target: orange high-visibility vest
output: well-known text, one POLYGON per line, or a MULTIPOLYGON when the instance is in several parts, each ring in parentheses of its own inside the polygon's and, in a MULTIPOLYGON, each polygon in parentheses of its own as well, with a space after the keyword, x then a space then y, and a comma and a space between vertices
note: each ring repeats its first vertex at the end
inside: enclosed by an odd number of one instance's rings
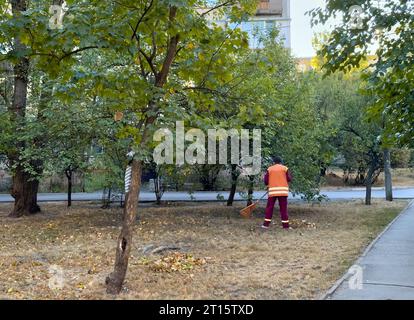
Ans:
POLYGON ((289 185, 287 179, 287 175, 288 167, 278 164, 272 166, 268 169, 269 177, 269 185, 268 183, 269 191, 269 197, 289 196, 289 185))

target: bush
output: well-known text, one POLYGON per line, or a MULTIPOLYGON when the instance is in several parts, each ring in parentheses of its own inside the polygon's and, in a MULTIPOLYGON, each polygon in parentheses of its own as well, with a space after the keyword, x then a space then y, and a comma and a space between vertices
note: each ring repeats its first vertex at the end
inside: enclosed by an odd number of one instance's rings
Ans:
POLYGON ((0 192, 4 192, 7 193, 9 192, 11 187, 12 181, 11 177, 7 175, 4 173, 0 172, 0 192))
POLYGON ((409 167, 414 167, 414 150, 411 150, 410 158, 409 167))
POLYGON ((391 166, 394 168, 408 168, 410 165, 410 161, 412 164, 412 156, 413 150, 403 148, 405 149, 393 149, 391 152, 391 166))

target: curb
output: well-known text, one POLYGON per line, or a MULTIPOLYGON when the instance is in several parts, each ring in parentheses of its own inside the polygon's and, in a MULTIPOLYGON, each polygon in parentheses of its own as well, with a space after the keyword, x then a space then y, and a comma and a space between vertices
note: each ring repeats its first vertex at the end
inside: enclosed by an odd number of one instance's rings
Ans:
MULTIPOLYGON (((367 189, 364 187, 351 187, 347 188, 345 187, 341 187, 337 188, 333 187, 331 188, 321 188, 320 192, 334 192, 353 191, 364 191, 367 189)), ((414 186, 394 186, 393 189, 393 191, 400 190, 408 190, 414 188, 414 186)), ((372 191, 385 191, 385 188, 383 187, 372 187, 372 191)))
MULTIPOLYGON (((356 259, 352 265, 357 265, 361 262, 362 258, 364 258, 372 248, 390 228, 406 211, 414 205, 414 200, 411 200, 403 210, 394 218, 376 238, 369 244, 361 255, 356 259)), ((340 279, 336 281, 332 287, 325 293, 318 298, 317 300, 328 300, 342 284, 344 282, 352 275, 347 272, 340 278, 340 279)))

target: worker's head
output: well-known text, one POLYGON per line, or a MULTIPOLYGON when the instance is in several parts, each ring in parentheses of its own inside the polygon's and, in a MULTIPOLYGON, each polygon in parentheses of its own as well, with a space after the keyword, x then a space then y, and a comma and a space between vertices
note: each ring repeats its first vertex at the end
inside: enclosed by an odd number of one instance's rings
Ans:
POLYGON ((273 162, 276 164, 282 164, 282 162, 283 162, 281 157, 279 156, 274 156, 273 158, 273 162))

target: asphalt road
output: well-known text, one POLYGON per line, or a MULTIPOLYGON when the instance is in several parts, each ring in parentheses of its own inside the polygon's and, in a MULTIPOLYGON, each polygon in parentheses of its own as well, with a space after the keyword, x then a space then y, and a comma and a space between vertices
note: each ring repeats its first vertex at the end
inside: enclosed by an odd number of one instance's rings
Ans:
MULTIPOLYGON (((195 192, 191 195, 187 192, 166 192, 163 196, 162 200, 167 201, 217 201, 220 194, 226 200, 228 196, 228 192, 195 192)), ((321 194, 326 195, 331 200, 340 200, 361 199, 365 199, 365 191, 362 187, 357 189, 344 189, 332 191, 333 190, 327 191, 322 190, 321 194)), ((43 202, 66 201, 67 197, 66 193, 40 193, 38 196, 38 201, 43 202)), ((95 192, 93 193, 75 193, 71 196, 73 201, 87 201, 102 200, 102 192, 95 192)), ((394 198, 399 199, 414 199, 414 187, 409 188, 394 188, 394 198)), ((144 191, 140 193, 140 202, 151 202, 155 201, 155 196, 153 192, 144 191)), ((381 188, 374 188, 372 192, 372 198, 385 198, 385 191, 381 188)), ((13 202, 13 198, 7 194, 0 194, 0 202, 13 202)), ((264 195, 264 192, 255 192, 253 196, 257 199, 264 195)), ((244 200, 237 192, 234 200, 244 200)), ((301 199, 298 196, 294 197, 291 194, 290 199, 301 199)))

